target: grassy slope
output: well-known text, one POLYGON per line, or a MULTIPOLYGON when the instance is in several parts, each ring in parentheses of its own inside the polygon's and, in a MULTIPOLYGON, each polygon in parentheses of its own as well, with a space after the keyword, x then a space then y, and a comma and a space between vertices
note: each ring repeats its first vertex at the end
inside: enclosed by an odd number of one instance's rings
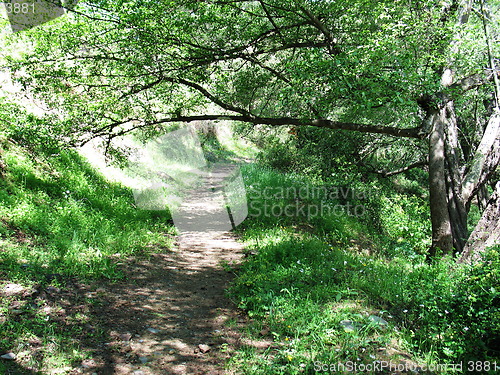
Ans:
MULTIPOLYGON (((15 296, 2 296, 0 307, 0 352, 12 351, 16 353, 37 353, 38 357, 28 356, 20 362, 40 368, 61 368, 85 357, 78 340, 89 333, 82 332, 83 325, 90 322, 91 317, 84 312, 70 313, 71 308, 66 307, 67 313, 63 319, 55 319, 47 313, 50 287, 67 289, 67 283, 72 280, 84 281, 120 278, 114 263, 130 255, 145 256, 151 252, 158 252, 171 247, 173 229, 168 213, 152 213, 135 209, 131 191, 117 184, 109 183, 75 152, 54 149, 46 153, 41 147, 35 151, 18 145, 12 141, 5 141, 2 147, 0 190, 0 288, 12 282, 25 288, 23 293, 15 296)), ((22 368, 12 368, 13 364, 2 361, 0 365, 0 373, 7 373, 7 369, 16 373, 25 373, 22 368)), ((84 305, 93 300, 81 300, 84 305)))

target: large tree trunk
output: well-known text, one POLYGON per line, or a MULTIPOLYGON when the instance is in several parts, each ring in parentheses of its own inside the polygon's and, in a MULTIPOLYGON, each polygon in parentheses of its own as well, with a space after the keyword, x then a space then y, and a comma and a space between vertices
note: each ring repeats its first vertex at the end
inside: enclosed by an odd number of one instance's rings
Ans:
POLYGON ((476 193, 479 188, 484 184, 491 173, 495 170, 498 163, 498 152, 500 132, 500 110, 496 109, 490 118, 484 132, 480 143, 476 150, 475 154, 470 167, 466 175, 463 180, 462 187, 462 195, 465 202, 469 202, 476 193))
POLYGON ((460 161, 462 154, 458 138, 458 129, 457 120, 455 116, 454 106, 452 100, 446 104, 446 117, 447 119, 445 129, 445 158, 447 198, 448 202, 448 209, 450 217, 453 241, 453 246, 456 253, 461 253, 466 243, 468 233, 467 228, 467 219, 468 211, 462 196, 461 189, 462 176, 460 172, 460 161))
POLYGON ((496 185, 495 191, 489 201, 486 209, 471 235, 464 250, 461 255, 459 262, 475 262, 479 260, 483 252, 489 247, 495 245, 500 245, 500 181, 496 185))
MULTIPOLYGON (((466 175, 463 179, 462 188, 462 199, 468 209, 474 196, 478 196, 478 204, 481 204, 481 198, 487 195, 485 188, 486 182, 490 179, 497 168, 500 161, 500 113, 496 109, 489 120, 480 143, 476 151, 470 167, 466 175)), ((487 203, 482 216, 468 240, 459 258, 459 262, 470 262, 479 259, 482 252, 489 246, 498 242, 500 228, 499 193, 500 185, 497 184, 493 195, 487 203)))
MULTIPOLYGON (((470 254, 461 256, 471 258, 477 240, 480 251, 482 243, 490 243, 495 240, 495 232, 491 231, 492 240, 485 239, 486 231, 478 237, 471 238, 466 244, 468 235, 467 226, 467 217, 471 201, 491 177, 500 161, 500 114, 497 110, 491 116, 465 176, 460 168, 461 151, 458 139, 458 129, 452 101, 448 101, 437 108, 428 108, 426 121, 430 129, 429 148, 429 184, 432 231, 432 245, 428 257, 434 257, 439 252, 444 254, 449 253, 454 249, 456 253, 470 254)), ((485 211, 482 223, 486 218, 491 221, 491 207, 485 211)))
POLYGON ((441 108, 429 110, 428 119, 432 127, 429 139, 429 185, 432 234, 432 245, 429 251, 429 257, 434 257, 438 251, 445 253, 451 252, 453 244, 453 240, 452 231, 448 206, 447 192, 445 180, 446 176, 445 171, 445 135, 446 113, 446 106, 441 108))
MULTIPOLYGON (((461 253, 466 245, 467 233, 467 218, 471 200, 488 179, 498 163, 491 156, 491 151, 495 149, 493 144, 499 129, 500 119, 497 113, 491 117, 480 144, 476 151, 470 169, 466 176, 460 166, 461 157, 457 122, 451 98, 442 92, 440 96, 444 102, 436 109, 428 110, 427 114, 431 116, 432 124, 430 136, 429 159, 429 172, 430 204, 432 228, 432 244, 428 257, 434 257, 439 249, 443 253, 450 253, 454 247, 456 252, 461 253)), ((457 26, 467 24, 473 1, 463 0, 457 3, 459 16, 457 22, 457 26)), ((450 59, 441 76, 441 84, 444 89, 453 85, 453 59, 450 59)), ((452 44, 451 52, 457 52, 461 44, 462 38, 457 38, 452 44)), ((493 72, 496 71, 494 62, 491 58, 491 48, 488 44, 490 55, 490 66, 493 72)), ((500 89, 496 75, 494 75, 497 97, 500 89)), ((485 23, 485 32, 487 27, 485 23)))

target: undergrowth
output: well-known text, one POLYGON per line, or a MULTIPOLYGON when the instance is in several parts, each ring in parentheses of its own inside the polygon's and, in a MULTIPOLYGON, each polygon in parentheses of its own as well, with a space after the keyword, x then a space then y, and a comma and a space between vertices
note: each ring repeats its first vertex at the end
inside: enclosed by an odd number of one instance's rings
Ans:
POLYGON ((116 264, 131 256, 142 257, 169 249, 172 244, 174 231, 168 212, 149 212, 135 208, 132 192, 118 184, 107 181, 88 164, 76 151, 62 148, 47 135, 36 133, 26 133, 26 127, 6 129, 1 142, 0 170, 0 286, 3 295, 0 304, 0 352, 16 352, 17 361, 0 361, 0 373, 34 374, 38 371, 49 373, 75 367, 91 355, 85 347, 87 341, 105 342, 104 333, 95 328, 95 319, 89 309, 97 300, 86 296, 85 290, 78 287, 79 283, 94 284, 105 278, 112 281, 122 277, 116 264), (20 288, 20 292, 8 294, 9 288, 20 288))
MULTIPOLYGON (((378 232, 369 227, 366 220, 340 211, 333 215, 276 217, 263 215, 263 206, 285 207, 295 202, 290 197, 252 193, 256 186, 273 187, 273 191, 307 183, 306 178, 277 172, 256 166, 248 166, 245 174, 251 216, 239 229, 250 255, 239 271, 230 292, 241 308, 245 309, 254 321, 246 333, 255 340, 272 340, 273 344, 264 351, 250 345, 243 346, 230 360, 245 374, 292 374, 342 371, 330 365, 349 363, 367 367, 382 363, 392 363, 430 373, 463 373, 468 366, 500 359, 498 351, 500 320, 498 302, 500 278, 498 253, 493 249, 486 261, 474 266, 458 265, 453 259, 444 258, 431 264, 425 262, 421 242, 426 239, 426 232, 415 233, 416 228, 422 228, 425 218, 418 220, 418 209, 411 196, 391 201, 387 211, 381 213, 383 226, 378 232)), ((346 202, 333 199, 328 204, 345 206, 346 202)), ((323 198, 301 204, 319 205, 323 198)), ((390 373, 390 367, 386 367, 375 373, 390 373)), ((385 201, 390 191, 377 197, 385 201)))

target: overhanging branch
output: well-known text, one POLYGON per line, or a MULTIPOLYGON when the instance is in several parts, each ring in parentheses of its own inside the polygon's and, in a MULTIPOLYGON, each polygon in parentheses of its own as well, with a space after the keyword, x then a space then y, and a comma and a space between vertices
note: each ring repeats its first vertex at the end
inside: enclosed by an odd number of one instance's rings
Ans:
POLYGON ((130 127, 122 128, 113 132, 108 131, 116 128, 115 124, 108 126, 101 127, 100 131, 93 132, 92 136, 83 142, 83 145, 94 138, 103 137, 112 138, 122 136, 133 131, 140 129, 168 123, 183 122, 187 123, 195 121, 216 121, 227 120, 244 122, 256 125, 281 126, 289 125, 298 126, 312 126, 316 127, 368 133, 373 133, 384 134, 398 137, 417 138, 422 138, 420 128, 415 128, 403 129, 392 127, 326 120, 325 119, 319 120, 303 119, 287 117, 280 117, 276 118, 255 116, 242 114, 238 115, 224 114, 213 114, 209 115, 175 116, 150 122, 139 122, 135 119, 120 121, 121 126, 131 122, 135 123, 130 127))
MULTIPOLYGON (((215 118, 203 118, 206 120, 213 120, 222 119, 219 117, 225 117, 232 120, 246 122, 254 124, 261 124, 273 126, 291 125, 300 126, 313 126, 317 127, 353 131, 368 133, 391 135, 390 136, 422 139, 428 134, 423 133, 421 127, 409 128, 404 129, 395 127, 377 125, 335 121, 324 119, 305 119, 286 117, 280 117, 274 118, 257 116, 244 109, 236 107, 223 101, 211 93, 202 86, 196 83, 182 79, 170 78, 165 78, 166 81, 183 84, 196 90, 214 103, 231 112, 239 113, 241 116, 235 115, 208 115, 208 117, 217 117, 215 118)), ((197 118, 189 121, 189 116, 185 117, 177 117, 178 120, 169 119, 159 122, 164 122, 183 121, 187 122, 197 120, 199 116, 192 116, 197 118)))

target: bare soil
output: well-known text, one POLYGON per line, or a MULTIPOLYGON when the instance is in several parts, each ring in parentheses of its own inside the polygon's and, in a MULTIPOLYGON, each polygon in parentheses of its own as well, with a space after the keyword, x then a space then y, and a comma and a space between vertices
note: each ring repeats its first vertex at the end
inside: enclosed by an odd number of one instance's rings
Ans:
POLYGON ((95 355, 92 360, 84 362, 78 373, 93 374, 226 374, 224 367, 227 358, 241 340, 236 328, 245 322, 245 317, 225 295, 225 291, 233 276, 227 265, 239 263, 242 255, 242 247, 230 233, 213 232, 209 233, 185 233, 179 237, 179 246, 166 254, 157 254, 146 260, 130 260, 121 264, 126 277, 123 281, 100 285, 91 292, 97 299, 93 307, 92 315, 97 318, 97 326, 106 332, 108 341, 95 348, 95 355))

